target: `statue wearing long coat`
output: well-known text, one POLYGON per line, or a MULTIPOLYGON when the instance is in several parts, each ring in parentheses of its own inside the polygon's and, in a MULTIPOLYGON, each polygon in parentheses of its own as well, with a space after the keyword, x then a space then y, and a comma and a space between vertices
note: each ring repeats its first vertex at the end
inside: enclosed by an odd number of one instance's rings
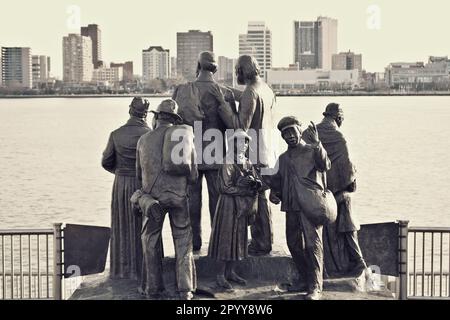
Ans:
POLYGON ((356 170, 349 156, 349 152, 346 140, 336 123, 331 117, 325 117, 321 123, 317 125, 320 140, 326 150, 331 161, 331 168, 327 173, 327 180, 328 188, 334 193, 338 207, 338 216, 336 222, 324 227, 324 255, 325 267, 327 274, 331 276, 344 275, 351 271, 358 264, 365 265, 358 242, 357 231, 361 228, 353 213, 351 207, 351 193, 355 191, 356 183, 356 170))
POLYGON ((107 146, 103 154, 102 161, 103 168, 115 175, 112 193, 111 208, 111 234, 110 257, 110 276, 114 279, 137 279, 141 271, 142 251, 140 239, 141 217, 136 215, 133 210, 130 199, 133 194, 140 186, 136 177, 136 148, 139 138, 150 130, 145 121, 139 118, 132 116, 126 124, 110 134, 107 146))

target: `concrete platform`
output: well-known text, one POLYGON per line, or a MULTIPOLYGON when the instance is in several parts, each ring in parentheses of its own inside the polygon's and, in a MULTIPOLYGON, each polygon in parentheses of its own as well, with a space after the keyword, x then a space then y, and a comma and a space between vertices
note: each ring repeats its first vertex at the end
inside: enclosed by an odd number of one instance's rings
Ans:
MULTIPOLYGON (((236 271, 248 281, 246 286, 235 285, 233 290, 227 291, 218 288, 215 283, 215 277, 217 268, 216 263, 203 255, 196 256, 196 264, 198 280, 198 289, 194 299, 241 300, 245 299, 254 300, 303 300, 306 293, 294 293, 286 291, 286 284, 296 277, 296 270, 291 258, 282 252, 276 252, 268 256, 258 257, 250 257, 239 264, 236 271)), ((392 293, 387 290, 381 282, 368 271, 357 278, 333 279, 325 279, 324 284, 323 300, 376 300, 393 299, 392 293)), ((130 280, 110 280, 107 271, 104 274, 84 277, 82 284, 73 294, 70 299, 75 300, 147 300, 137 292, 137 282, 130 280)), ((164 263, 164 281, 166 286, 167 294, 164 298, 169 300, 177 299, 175 288, 174 258, 165 258, 164 263)))

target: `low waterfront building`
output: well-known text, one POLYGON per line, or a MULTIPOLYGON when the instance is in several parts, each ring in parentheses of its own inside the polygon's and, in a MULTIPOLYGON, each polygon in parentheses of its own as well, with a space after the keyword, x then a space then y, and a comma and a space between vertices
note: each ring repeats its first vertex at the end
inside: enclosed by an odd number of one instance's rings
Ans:
POLYGON ((430 59, 428 63, 420 62, 416 62, 410 63, 406 62, 392 63, 386 67, 385 78, 386 83, 390 88, 398 90, 439 90, 448 89, 449 81, 449 77, 448 60, 440 60, 430 59))
POLYGON ((346 52, 342 52, 338 54, 333 54, 332 57, 332 70, 349 70, 358 69, 361 73, 363 69, 362 66, 362 55, 360 54, 356 54, 350 51, 346 52))
POLYGON ((128 61, 124 63, 110 63, 110 68, 122 68, 123 72, 123 74, 122 81, 124 81, 126 83, 132 82, 134 80, 133 67, 133 63, 132 61, 128 61))
POLYGON ((93 70, 92 81, 98 85, 103 84, 101 85, 110 86, 118 85, 123 78, 123 67, 114 67, 110 68, 100 67, 102 68, 95 69, 93 70))
POLYGON ((351 70, 336 70, 326 71, 317 69, 313 70, 296 70, 294 66, 289 67, 291 68, 275 68, 267 72, 267 82, 276 92, 304 92, 322 90, 347 90, 355 88, 359 85, 359 72, 357 69, 351 70))

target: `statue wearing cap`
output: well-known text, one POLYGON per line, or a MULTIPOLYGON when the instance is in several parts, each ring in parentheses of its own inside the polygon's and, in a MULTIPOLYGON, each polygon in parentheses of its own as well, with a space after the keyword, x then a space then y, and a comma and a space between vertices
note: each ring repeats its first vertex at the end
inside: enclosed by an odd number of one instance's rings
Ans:
POLYGON ((314 124, 303 131, 301 127, 301 123, 297 118, 290 116, 280 120, 277 126, 288 146, 288 150, 281 155, 278 160, 278 170, 276 174, 271 176, 263 176, 271 188, 271 201, 277 204, 281 201, 281 211, 286 212, 286 238, 288 246, 298 271, 299 278, 289 288, 293 291, 308 291, 307 299, 315 300, 320 298, 323 281, 323 259, 322 226, 316 223, 306 213, 301 202, 305 200, 300 196, 305 189, 301 182, 306 180, 315 185, 323 186, 323 175, 330 167, 330 161, 325 150, 321 144, 314 124), (309 140, 308 145, 304 139, 309 140))
POLYGON ((102 165, 104 169, 114 174, 115 177, 112 194, 111 213, 111 236, 110 259, 110 276, 114 279, 135 279, 139 278, 141 270, 142 253, 140 235, 141 218, 134 214, 132 206, 129 200, 134 191, 140 187, 138 180, 136 178, 136 149, 137 143, 140 137, 151 130, 147 125, 146 120, 149 104, 147 101, 140 98, 134 98, 129 108, 130 117, 127 123, 110 134, 106 149, 103 153, 102 160, 102 165))
POLYGON ((262 188, 262 183, 254 167, 249 160, 247 154, 250 142, 252 138, 243 130, 237 130, 228 140, 228 151, 224 163, 219 171, 219 185, 220 195, 213 222, 208 252, 209 257, 217 261, 219 266, 219 270, 216 281, 219 286, 226 289, 233 289, 229 281, 235 282, 242 285, 246 284, 245 280, 236 274, 235 267, 235 263, 248 257, 248 227, 254 219, 257 211, 257 196, 258 190, 262 188))
MULTIPOLYGON (((175 248, 177 289, 182 299, 192 299, 192 293, 196 288, 196 277, 192 243, 192 233, 188 207, 188 199, 187 194, 188 184, 195 182, 197 177, 197 168, 193 163, 192 159, 189 167, 191 171, 183 174, 175 174, 164 168, 164 145, 173 130, 184 127, 178 125, 182 120, 178 113, 177 103, 170 98, 162 102, 154 112, 157 125, 154 130, 142 136, 137 145, 137 176, 142 184, 142 192, 157 201, 160 208, 161 217, 155 217, 155 213, 144 217, 142 225, 142 243, 144 260, 143 269, 143 279, 141 285, 142 290, 152 298, 160 297, 164 290, 162 263, 162 255, 161 236, 165 214, 169 214, 172 233, 175 248)), ((191 153, 195 158, 195 152, 192 140, 191 144, 191 153)))
POLYGON ((201 213, 202 211, 202 190, 203 178, 206 179, 208 189, 210 221, 213 221, 216 207, 219 196, 218 184, 217 180, 220 163, 215 163, 211 164, 205 161, 206 157, 221 159, 225 153, 225 140, 220 146, 217 141, 203 141, 204 134, 209 130, 214 130, 219 131, 223 137, 227 128, 219 112, 220 102, 216 96, 220 96, 222 101, 224 93, 226 100, 235 105, 235 101, 230 90, 223 86, 218 84, 214 78, 216 72, 218 67, 215 54, 213 52, 205 51, 199 54, 196 73, 197 77, 195 81, 187 84, 190 88, 195 97, 186 98, 186 85, 182 85, 176 88, 173 94, 172 98, 177 101, 182 106, 183 100, 198 101, 202 118, 198 118, 197 124, 201 124, 201 132, 195 132, 196 136, 196 151, 199 163, 198 166, 199 178, 196 183, 189 187, 189 210, 192 223, 194 247, 194 251, 199 251, 202 246, 201 213), (220 151, 220 155, 215 153, 220 151), (206 154, 209 152, 213 154, 206 154))
POLYGON ((357 222, 351 209, 351 195, 356 189, 356 170, 350 158, 346 139, 340 130, 342 124, 344 119, 344 113, 339 104, 334 103, 330 103, 323 114, 324 118, 321 123, 316 126, 322 143, 327 152, 332 164, 331 168, 327 173, 327 180, 328 186, 335 196, 338 206, 338 217, 336 222, 331 224, 324 228, 325 249, 325 263, 326 271, 330 276, 345 275, 360 275, 367 267, 358 243, 357 231, 361 228, 358 222, 357 222))

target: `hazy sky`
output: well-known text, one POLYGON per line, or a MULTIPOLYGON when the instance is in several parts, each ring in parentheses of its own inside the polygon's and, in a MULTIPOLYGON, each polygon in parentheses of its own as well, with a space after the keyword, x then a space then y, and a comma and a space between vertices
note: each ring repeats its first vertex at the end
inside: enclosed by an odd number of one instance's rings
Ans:
POLYGON ((293 60, 293 20, 314 20, 320 15, 338 18, 338 51, 350 50, 363 54, 363 67, 370 71, 383 71, 387 63, 401 61, 425 61, 429 55, 450 55, 450 43, 448 39, 450 0, 413 1, 409 0, 230 0, 217 1, 213 0, 129 0, 125 1, 87 0, 42 0, 36 1, 26 0, 0 1, 0 46, 30 46, 33 54, 51 55, 53 74, 59 78, 62 74, 62 36, 79 30, 70 28, 70 14, 66 12, 72 4, 81 8, 81 24, 97 23, 102 31, 103 60, 118 62, 133 60, 135 64, 135 73, 141 74, 141 51, 152 45, 160 45, 171 50, 171 56, 176 56, 176 32, 197 29, 214 32, 214 49, 217 54, 232 57, 238 57, 238 34, 246 32, 248 20, 261 20, 266 22, 273 34, 273 66, 287 66, 293 60), (376 5, 380 10, 380 29, 369 28, 367 22, 372 16, 367 11, 370 5, 376 5))

